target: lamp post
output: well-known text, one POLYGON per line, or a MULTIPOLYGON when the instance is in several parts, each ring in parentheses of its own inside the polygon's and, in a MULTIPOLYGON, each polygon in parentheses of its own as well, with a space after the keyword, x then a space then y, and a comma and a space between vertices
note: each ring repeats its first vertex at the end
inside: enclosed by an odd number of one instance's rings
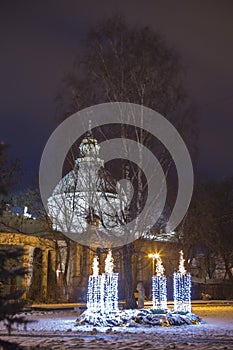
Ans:
POLYGON ((160 257, 159 253, 151 253, 147 255, 149 256, 148 257, 152 259, 152 275, 156 274, 155 273, 155 259, 158 259, 160 257))

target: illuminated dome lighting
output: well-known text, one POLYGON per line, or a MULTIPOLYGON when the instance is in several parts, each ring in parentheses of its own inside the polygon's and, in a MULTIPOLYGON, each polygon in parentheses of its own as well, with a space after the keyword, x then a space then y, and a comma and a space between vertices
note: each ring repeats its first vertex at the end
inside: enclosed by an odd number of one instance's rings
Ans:
POLYGON ((79 147, 80 153, 80 157, 75 160, 75 164, 73 170, 63 177, 57 185, 48 201, 48 208, 50 217, 53 223, 53 229, 62 232, 72 239, 82 244, 87 245, 91 239, 92 245, 110 247, 110 237, 113 231, 116 239, 120 239, 124 232, 122 229, 123 215, 124 210, 127 204, 126 196, 122 188, 118 186, 117 182, 104 167, 104 161, 99 156, 100 147, 89 129, 87 134, 83 139, 79 147))

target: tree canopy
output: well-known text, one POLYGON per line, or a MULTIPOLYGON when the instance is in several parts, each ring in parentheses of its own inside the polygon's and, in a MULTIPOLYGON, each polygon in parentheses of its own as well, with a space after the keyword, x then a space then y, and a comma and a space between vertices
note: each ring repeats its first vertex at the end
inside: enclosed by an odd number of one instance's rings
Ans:
POLYGON ((122 16, 113 16, 90 29, 88 37, 83 43, 83 47, 75 57, 73 67, 65 73, 61 88, 57 98, 57 112, 60 119, 64 119, 79 110, 100 103, 121 101, 139 104, 152 108, 162 114, 175 125, 192 150, 196 148, 197 125, 193 107, 185 86, 185 72, 180 59, 175 50, 167 46, 161 35, 153 31, 148 27, 129 27, 122 16))
MULTIPOLYGON (((121 16, 114 16, 101 22, 91 29, 82 49, 75 58, 73 67, 65 74, 60 91, 57 97, 57 112, 61 121, 81 109, 97 104, 108 102, 129 102, 149 107, 161 113, 174 124, 192 150, 195 149, 196 134, 197 130, 190 100, 186 92, 184 81, 184 70, 179 57, 174 50, 168 47, 160 35, 149 28, 130 27, 121 16)), ((132 247, 124 247, 124 270, 126 289, 126 299, 128 307, 135 307, 131 297, 133 293, 131 261, 132 255, 132 247)), ((121 128, 120 132, 144 144, 150 142, 150 146, 158 149, 162 148, 147 134, 140 132, 137 128, 133 130, 121 128)), ((137 212, 141 210, 143 193, 144 192, 143 175, 139 166, 137 171, 132 167, 132 171, 136 176, 137 197, 134 205, 137 212)), ((162 150, 157 158, 162 162, 167 157, 162 150)), ((170 159, 166 163, 165 173, 169 171, 170 159)), ((112 132, 108 130, 102 130, 102 133, 112 132)), ((127 172, 125 163, 123 171, 127 172)))

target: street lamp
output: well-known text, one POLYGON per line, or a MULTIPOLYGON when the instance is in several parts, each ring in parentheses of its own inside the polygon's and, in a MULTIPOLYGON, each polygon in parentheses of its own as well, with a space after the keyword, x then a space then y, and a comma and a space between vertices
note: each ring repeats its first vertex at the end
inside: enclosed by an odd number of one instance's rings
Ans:
POLYGON ((158 259, 160 257, 159 253, 151 253, 147 255, 149 256, 148 257, 152 259, 152 273, 154 276, 155 270, 155 259, 158 259))

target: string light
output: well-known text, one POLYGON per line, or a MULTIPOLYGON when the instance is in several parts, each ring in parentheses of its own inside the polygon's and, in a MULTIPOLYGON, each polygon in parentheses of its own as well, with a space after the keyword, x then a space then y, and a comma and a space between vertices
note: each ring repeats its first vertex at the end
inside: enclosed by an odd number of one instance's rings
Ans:
POLYGON ((105 272, 102 276, 102 299, 101 310, 104 314, 105 313, 113 312, 118 310, 118 273, 114 273, 113 271, 114 267, 114 262, 111 249, 110 251, 109 249, 105 262, 105 272))
POLYGON ((93 269, 93 274, 89 276, 88 283, 87 302, 87 309, 91 312, 97 312, 100 310, 101 304, 101 277, 99 274, 99 263, 97 255, 93 260, 92 271, 93 269))
POLYGON ((157 253, 155 257, 156 259, 156 275, 152 276, 152 295, 153 309, 161 309, 166 310, 167 308, 167 280, 165 275, 164 277, 164 272, 165 270, 163 265, 162 260, 158 253, 157 253))
POLYGON ((99 275, 90 275, 88 281, 87 303, 87 309, 92 312, 97 312, 100 310, 101 306, 101 276, 99 275))
POLYGON ((87 301, 87 308, 89 312, 94 313, 101 311, 102 314, 105 314, 113 312, 118 311, 118 273, 113 272, 114 263, 111 250, 109 250, 107 257, 105 261, 105 273, 99 276, 99 264, 98 257, 94 257, 92 269, 93 269, 93 274, 89 276, 88 284, 87 301))
POLYGON ((101 312, 103 313, 107 313, 114 312, 118 310, 118 273, 114 273, 110 274, 105 273, 100 277, 102 277, 101 284, 101 297, 102 295, 101 302, 101 312))
POLYGON ((190 273, 187 273, 187 272, 184 265, 185 260, 183 256, 183 251, 180 251, 179 270, 178 272, 174 272, 173 277, 173 283, 174 305, 174 311, 183 312, 191 312, 191 277, 190 273))

